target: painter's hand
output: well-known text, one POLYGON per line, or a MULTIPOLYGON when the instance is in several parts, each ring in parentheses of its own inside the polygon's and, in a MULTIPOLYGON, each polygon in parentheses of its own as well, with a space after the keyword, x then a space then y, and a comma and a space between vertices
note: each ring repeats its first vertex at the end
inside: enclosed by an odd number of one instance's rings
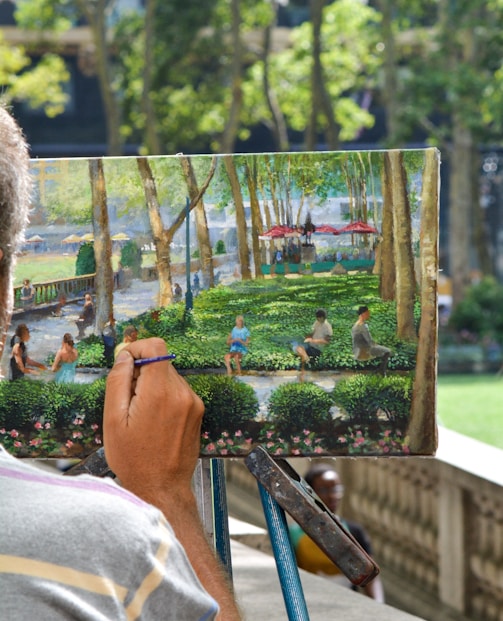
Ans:
POLYGON ((200 429, 204 408, 203 403, 168 361, 156 362, 134 368, 134 359, 164 355, 167 351, 164 341, 156 337, 131 343, 119 353, 117 360, 107 379, 104 413, 104 440, 107 462, 124 486, 140 496, 150 500, 156 493, 167 492, 184 495, 190 492, 191 479, 200 450, 200 429))

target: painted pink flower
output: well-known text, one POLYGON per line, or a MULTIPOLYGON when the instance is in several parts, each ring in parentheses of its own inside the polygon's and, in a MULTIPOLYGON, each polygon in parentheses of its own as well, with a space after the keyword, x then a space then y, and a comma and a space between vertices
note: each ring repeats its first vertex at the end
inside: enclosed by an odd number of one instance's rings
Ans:
POLYGON ((252 438, 246 438, 245 441, 246 444, 251 444, 252 442, 252 438))
POLYGON ((210 452, 214 452, 216 448, 215 444, 213 443, 209 443, 206 448, 206 450, 210 452))
POLYGON ((216 445, 221 447, 225 446, 225 441, 221 438, 217 441, 216 445))
POLYGON ((22 442, 21 442, 17 440, 16 439, 13 444, 15 448, 21 448, 22 446, 22 442))
POLYGON ((73 443, 74 444, 71 440, 67 440, 67 442, 65 444, 66 447, 69 448, 73 447, 73 443))
POLYGON ((292 449, 292 455, 301 455, 301 451, 298 449, 292 449))
POLYGON ((266 434, 266 438, 269 439, 273 437, 274 433, 273 431, 267 431, 266 434))
POLYGON ((97 435, 94 439, 95 444, 97 444, 101 445, 102 443, 102 441, 100 437, 98 436, 97 435))
POLYGON ((42 442, 43 441, 39 438, 35 438, 31 440, 30 439, 29 445, 32 446, 39 446, 42 442))
POLYGON ((5 428, 1 428, 0 430, 0 434, 2 434, 2 435, 6 433, 6 429, 5 428))
POLYGON ((292 438, 293 443, 298 444, 300 441, 300 437, 298 436, 292 438))
POLYGON ((223 455, 227 455, 228 454, 228 450, 227 449, 223 449, 219 451, 219 454, 223 455))
POLYGON ((274 442, 270 442, 266 443, 266 448, 272 448, 274 446, 274 442))
POLYGON ((45 430, 46 429, 50 429, 51 428, 51 424, 48 422, 47 421, 44 425, 45 430))
POLYGON ((97 431, 99 427, 99 425, 95 423, 91 425, 91 428, 93 431, 97 431))
POLYGON ((390 447, 386 445, 383 449, 383 452, 386 453, 390 452, 390 447))
POLYGON ((314 449, 314 453, 318 454, 323 453, 323 451, 322 447, 318 446, 315 448, 314 449))
POLYGON ((74 432, 73 431, 72 436, 75 439, 79 439, 83 437, 83 436, 82 432, 74 432))
POLYGON ((385 436, 383 437, 389 437, 391 434, 391 429, 390 431, 389 429, 385 431, 383 435, 385 436))
POLYGON ((229 437, 226 441, 226 443, 228 446, 232 446, 234 445, 234 441, 230 438, 229 437))
POLYGON ((236 431, 235 436, 237 438, 242 437, 242 435, 243 435, 241 430, 237 430, 239 431, 236 431))
POLYGON ((17 438, 19 436, 19 432, 17 430, 13 429, 12 429, 9 434, 12 438, 17 438))
POLYGON ((338 441, 338 442, 342 443, 346 443, 347 441, 346 437, 342 436, 339 436, 338 441))
POLYGON ((275 455, 279 455, 283 454, 283 448, 279 447, 274 453, 275 455))
POLYGON ((34 425, 35 429, 39 430, 43 428, 42 422, 41 424, 38 420, 34 425))
POLYGON ((403 451, 405 454, 409 454, 410 452, 410 448, 408 446, 404 445, 403 447, 403 451))
POLYGON ((306 429, 304 429, 303 432, 304 435, 308 436, 310 433, 310 431, 306 429))
POLYGON ((307 438, 305 441, 305 445, 307 446, 311 446, 312 444, 312 442, 310 438, 307 438))

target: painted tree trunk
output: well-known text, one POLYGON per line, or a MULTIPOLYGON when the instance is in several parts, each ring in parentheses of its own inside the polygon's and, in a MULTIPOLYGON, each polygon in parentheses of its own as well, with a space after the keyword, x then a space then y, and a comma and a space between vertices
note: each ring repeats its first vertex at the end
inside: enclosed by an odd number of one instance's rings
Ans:
POLYGON ((251 279, 251 274, 249 262, 249 251, 247 239, 247 228, 243 200, 239 181, 233 158, 227 155, 223 157, 225 166, 229 180, 236 213, 236 221, 238 248, 238 253, 242 279, 246 280, 251 279))
POLYGON ((393 218, 394 250, 396 274, 397 335, 398 339, 414 341, 417 337, 414 324, 414 307, 416 287, 412 246, 412 236, 410 206, 408 197, 406 172, 403 163, 403 152, 394 150, 389 152, 389 157, 391 165, 391 171, 393 206, 393 218))
POLYGON ((395 280, 396 274, 394 254, 393 213, 393 199, 392 190, 391 167, 388 153, 384 154, 384 163, 382 175, 383 180, 382 187, 383 203, 382 226, 382 238, 379 245, 380 293, 381 299, 389 301, 395 299, 395 280))
POLYGON ((198 242, 203 282, 203 287, 213 287, 214 283, 213 258, 206 215, 202 198, 197 200, 199 190, 195 173, 190 158, 182 156, 180 160, 191 203, 195 201, 195 215, 196 233, 198 242))
POLYGON ((255 271, 255 278, 263 278, 261 267, 261 262, 260 243, 258 236, 262 231, 262 225, 259 202, 258 200, 256 188, 256 172, 255 167, 256 163, 254 159, 252 170, 247 162, 245 166, 248 190, 250 198, 252 228, 255 233, 252 237, 252 252, 255 271))
POLYGON ((421 316, 411 411, 407 435, 410 439, 410 450, 415 453, 432 453, 437 447, 437 433, 435 419, 437 350, 437 288, 438 266, 438 210, 440 153, 435 149, 428 149, 426 155, 422 189, 420 247, 421 269, 421 316))
POLYGON ((100 334, 113 311, 113 279, 112 256, 112 244, 109 226, 106 185, 103 164, 103 159, 89 159, 89 173, 91 188, 93 219, 94 251, 96 266, 95 287, 96 291, 95 306, 95 325, 97 330, 100 334))
POLYGON ((172 301, 173 297, 171 275, 170 250, 170 243, 175 230, 173 228, 166 232, 163 226, 155 181, 147 158, 137 158, 137 164, 142 181, 156 253, 156 261, 159 283, 159 306, 168 306, 172 301))

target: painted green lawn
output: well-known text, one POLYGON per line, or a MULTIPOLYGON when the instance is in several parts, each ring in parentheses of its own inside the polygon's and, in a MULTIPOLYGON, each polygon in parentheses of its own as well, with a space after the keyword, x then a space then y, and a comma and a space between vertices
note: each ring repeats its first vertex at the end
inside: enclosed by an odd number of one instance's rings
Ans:
MULTIPOLYGON (((20 286, 25 278, 29 279, 34 283, 46 282, 75 276, 76 254, 40 253, 26 253, 18 258, 16 268, 14 286, 20 286)), ((143 253, 143 266, 151 265, 155 264, 154 253, 143 253)), ((113 268, 116 269, 120 258, 119 253, 114 253, 112 257, 113 268)))
POLYGON ((491 375, 440 375, 438 381, 438 413, 439 423, 447 428, 481 441, 503 449, 503 376, 491 375))

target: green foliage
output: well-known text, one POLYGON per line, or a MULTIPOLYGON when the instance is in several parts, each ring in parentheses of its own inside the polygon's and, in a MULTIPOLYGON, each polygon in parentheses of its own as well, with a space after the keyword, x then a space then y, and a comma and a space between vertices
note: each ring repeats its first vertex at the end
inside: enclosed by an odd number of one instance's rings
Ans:
POLYGON ((503 345, 503 287, 493 277, 486 277, 479 283, 468 288, 465 297, 454 309, 450 317, 449 326, 463 336, 469 337, 474 335, 479 339, 486 337, 497 341, 503 345))
POLYGON ((336 385, 332 394, 335 404, 346 412, 351 420, 359 423, 377 421, 379 410, 391 421, 407 420, 409 416, 412 397, 412 376, 393 376, 385 377, 378 375, 364 375, 360 374, 340 381, 336 385))
POLYGON ((202 400, 205 406, 205 411, 202 426, 202 432, 208 433, 209 437, 215 439, 224 431, 234 433, 242 427, 243 423, 252 420, 257 414, 259 405, 258 400, 252 387, 231 377, 219 375, 193 375, 186 378, 191 387, 202 400))
POLYGON ((270 417, 279 433, 291 438, 293 436, 303 432, 307 427, 311 430, 317 431, 332 420, 330 410, 333 404, 332 398, 326 391, 312 383, 289 383, 281 385, 271 393, 268 403, 270 417))
POLYGON ((69 424, 76 417, 85 412, 86 423, 101 423, 104 403, 105 385, 105 380, 101 379, 89 384, 59 384, 52 382, 33 381, 26 378, 15 382, 0 382, 0 426, 9 429, 16 429, 25 428, 33 422, 41 420, 61 427, 69 424))
POLYGON ((92 334, 75 345, 79 353, 78 366, 83 367, 100 367, 105 364, 104 353, 104 345, 101 337, 92 334))
POLYGON ((14 382, 4 381, 0 382, 0 427, 5 427, 8 429, 25 426, 40 417, 43 413, 43 402, 42 397, 44 385, 40 382, 34 381, 27 379, 23 379, 14 382))
POLYGON ((75 275, 77 276, 89 274, 92 274, 96 272, 96 264, 94 252, 94 243, 86 243, 81 245, 77 257, 76 262, 75 275))
POLYGON ((130 240, 122 247, 120 260, 123 266, 131 269, 134 278, 139 278, 141 274, 142 255, 140 249, 134 240, 130 240))
MULTIPOLYGON (((165 340, 169 351, 176 354, 175 366, 180 369, 215 369, 224 367, 224 357, 228 350, 226 339, 235 323, 235 315, 242 314, 251 333, 249 353, 243 357, 241 368, 268 371, 280 371, 294 369, 299 365, 299 357, 294 353, 292 343, 301 342, 311 330, 317 307, 326 308, 333 331, 331 343, 325 347, 321 356, 310 363, 313 370, 343 369, 348 370, 374 369, 381 363, 377 359, 362 363, 355 361, 352 350, 351 328, 356 319, 356 308, 361 304, 367 304, 371 310, 370 330, 375 341, 391 348, 394 353, 389 362, 389 370, 412 370, 415 366, 417 344, 396 341, 396 308, 394 302, 383 302, 378 296, 378 276, 364 274, 321 278, 305 276, 296 280, 284 278, 240 282, 203 291, 194 301, 194 309, 188 313, 183 305, 175 304, 143 313, 134 318, 141 339, 155 336, 165 340)), ((103 345, 100 337, 90 336, 79 343, 79 364, 83 366, 103 366, 103 345)), ((129 321, 117 323, 118 340, 121 340, 122 330, 129 321)))
POLYGON ((219 255, 226 254, 226 249, 225 244, 223 240, 218 240, 216 243, 214 251, 215 255, 219 255))

